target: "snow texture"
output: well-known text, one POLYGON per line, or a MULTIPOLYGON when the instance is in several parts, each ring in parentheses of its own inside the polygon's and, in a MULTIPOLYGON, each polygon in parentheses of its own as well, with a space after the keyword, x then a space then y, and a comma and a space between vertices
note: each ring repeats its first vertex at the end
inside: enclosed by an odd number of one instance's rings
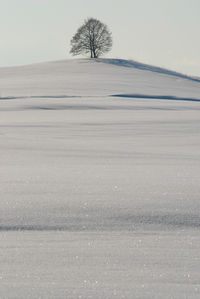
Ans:
POLYGON ((103 59, 91 60, 82 59, 53 62, 21 67, 0 69, 0 208, 1 213, 0 222, 0 298, 47 298, 138 299, 199 298, 200 294, 200 213, 200 167, 200 83, 196 79, 172 72, 130 61, 103 59))

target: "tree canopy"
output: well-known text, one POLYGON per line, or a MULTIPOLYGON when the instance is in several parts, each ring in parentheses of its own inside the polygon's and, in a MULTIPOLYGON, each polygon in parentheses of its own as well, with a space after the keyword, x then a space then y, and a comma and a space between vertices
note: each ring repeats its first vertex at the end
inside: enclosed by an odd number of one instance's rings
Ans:
POLYGON ((93 18, 89 18, 83 22, 85 23, 80 27, 79 28, 76 33, 73 37, 71 41, 71 48, 70 53, 73 55, 87 54, 89 53, 91 58, 97 58, 103 54, 110 51, 112 47, 112 36, 107 26, 98 20, 93 18))

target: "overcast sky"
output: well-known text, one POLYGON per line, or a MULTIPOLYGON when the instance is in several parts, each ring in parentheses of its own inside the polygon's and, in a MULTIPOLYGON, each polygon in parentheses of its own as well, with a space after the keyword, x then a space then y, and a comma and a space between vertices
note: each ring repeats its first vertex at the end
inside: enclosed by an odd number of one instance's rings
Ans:
POLYGON ((114 45, 112 50, 107 57, 131 59, 177 70, 187 74, 200 75, 200 0, 0 0, 0 37, 1 35, 0 44, 1 51, 0 60, 0 66, 6 66, 26 64, 43 61, 65 59, 71 58, 69 53, 70 47, 70 39, 86 17, 96 17, 108 25, 113 35, 114 45))

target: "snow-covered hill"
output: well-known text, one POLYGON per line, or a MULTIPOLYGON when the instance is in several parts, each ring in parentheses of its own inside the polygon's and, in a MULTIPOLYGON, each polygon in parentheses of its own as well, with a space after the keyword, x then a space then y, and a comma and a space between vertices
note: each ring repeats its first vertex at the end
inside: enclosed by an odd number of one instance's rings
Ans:
POLYGON ((37 298, 60 299, 134 299, 180 299, 184 298, 199 299, 200 289, 200 253, 200 199, 200 83, 196 79, 155 67, 124 60, 103 59, 93 60, 81 59, 37 64, 28 66, 9 68, 0 68, 0 251, 0 299, 33 299, 37 298))
POLYGON ((52 96, 56 97, 81 96, 108 96, 118 94, 122 95, 167 96, 171 97, 200 98, 200 80, 160 68, 139 63, 132 61, 116 59, 98 59, 94 60, 88 59, 78 59, 74 60, 58 61, 25 66, 20 67, 0 68, 0 97, 24 97, 41 96, 45 97, 52 96))

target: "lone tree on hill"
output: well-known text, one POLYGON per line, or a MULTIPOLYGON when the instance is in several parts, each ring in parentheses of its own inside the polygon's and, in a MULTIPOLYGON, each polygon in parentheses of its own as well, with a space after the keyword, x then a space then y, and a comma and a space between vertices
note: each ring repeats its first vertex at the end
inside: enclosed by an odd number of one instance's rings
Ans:
POLYGON ((111 50, 112 46, 112 38, 111 33, 108 28, 107 25, 104 24, 98 20, 93 18, 89 18, 83 22, 85 23, 80 27, 79 28, 76 33, 73 37, 71 41, 71 48, 70 53, 75 56, 75 55, 84 54, 90 53, 90 57, 93 58, 97 58, 104 53, 105 53, 111 50))

